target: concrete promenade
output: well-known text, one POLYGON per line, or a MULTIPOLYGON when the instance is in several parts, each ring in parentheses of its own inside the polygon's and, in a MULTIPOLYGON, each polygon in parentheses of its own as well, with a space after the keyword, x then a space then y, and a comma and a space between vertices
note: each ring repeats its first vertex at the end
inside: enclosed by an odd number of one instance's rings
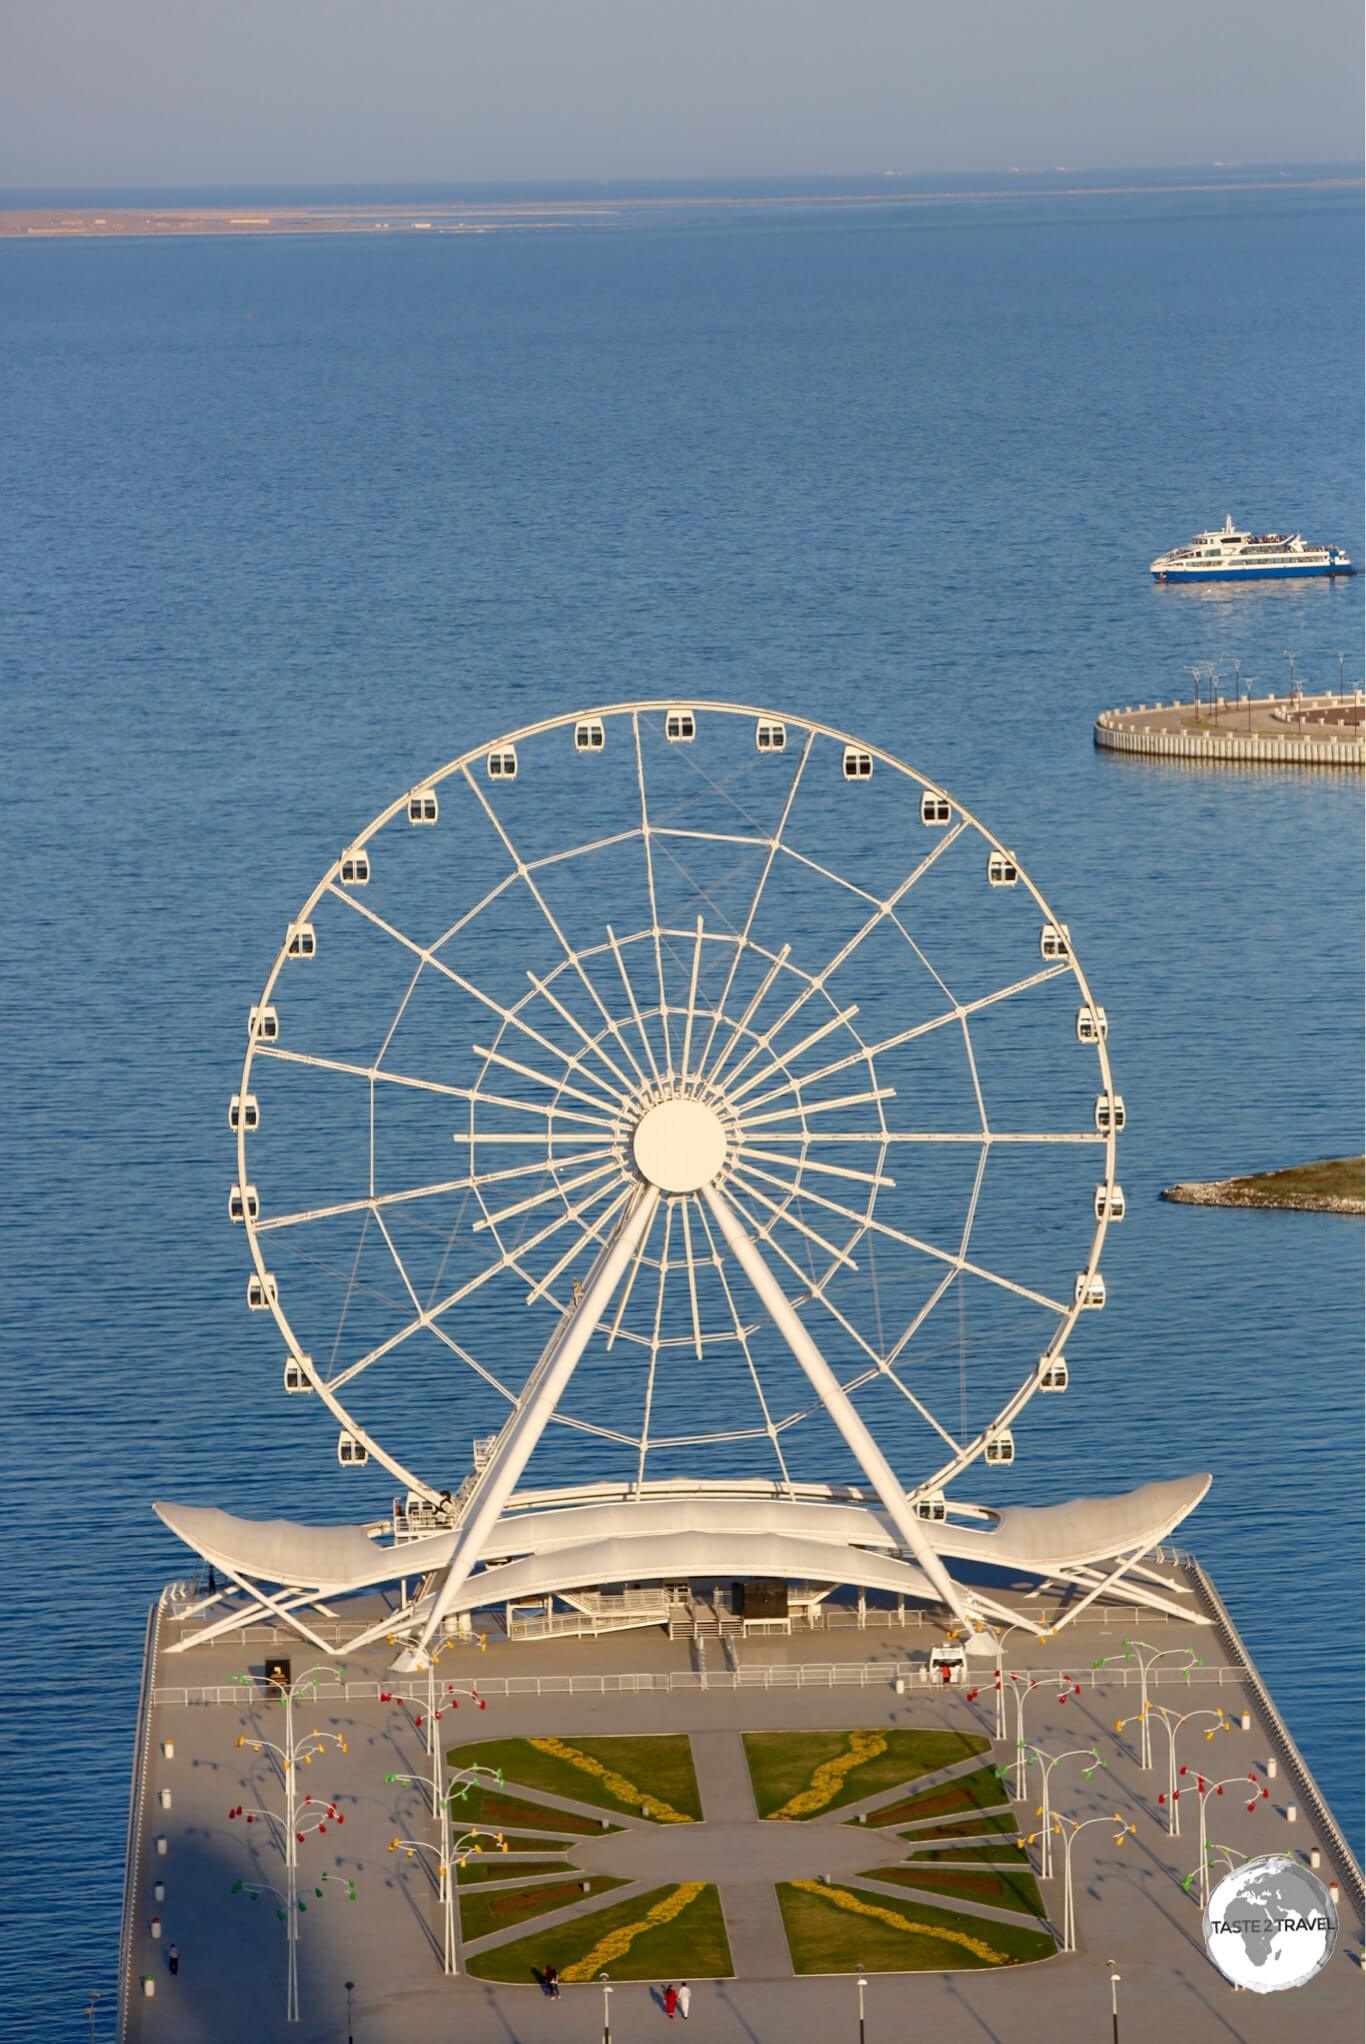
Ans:
POLYGON ((1363 741, 1363 698, 1360 692, 1343 698, 1330 693, 1234 700, 1221 697, 1212 709, 1207 701, 1198 706, 1189 698, 1102 711, 1093 728, 1097 748, 1138 755, 1219 764, 1295 765, 1360 769, 1366 765, 1366 745, 1363 741))
MULTIPOLYGON (((163 1619, 151 1668, 132 1876, 123 2035, 133 2044, 340 2044, 347 2038, 345 1981, 353 1981, 353 2044, 410 2044, 448 2037, 470 2044, 596 2043, 603 2033, 600 1989, 573 1986, 552 2004, 533 1986, 501 1986, 440 1973, 440 1914, 427 1866, 385 1852, 390 1836, 436 1836, 421 1793, 384 1782, 385 1772, 425 1773, 422 1737, 396 1705, 379 1700, 388 1650, 347 1657, 337 1694, 296 1705, 296 1730, 341 1731, 350 1751, 315 1759, 302 1786, 335 1802, 346 1823, 301 1844, 300 2024, 284 2023, 285 1938, 272 1906, 230 1892, 237 1879, 281 1882, 281 1862, 262 1823, 248 1831, 227 1813, 237 1803, 277 1805, 281 1794, 265 1755, 236 1747, 238 1735, 281 1738, 282 1710, 231 1685, 232 1674, 262 1670, 262 1646, 225 1643, 167 1658, 176 1630, 163 1619), (313 1890, 322 1871, 354 1878, 359 1900, 313 1890), (164 1965, 171 1939, 182 1954, 177 1978, 164 1965)), ((988 1971, 869 1976, 867 2044, 928 2032, 944 2044, 1037 2044, 1110 2035, 1108 1960, 1122 1973, 1123 2035, 1165 2034, 1164 2044, 1274 2044, 1303 2029, 1319 2044, 1355 2044, 1361 2033, 1361 1926, 1356 1892, 1343 1885, 1339 1951, 1316 1981, 1289 1997, 1235 1994, 1205 1958, 1196 1901, 1179 1884, 1197 1863, 1197 1810, 1182 1799, 1182 1838, 1170 1839, 1156 1793, 1165 1786, 1165 1734, 1154 1726, 1157 1770, 1140 1769, 1133 1725, 1117 1736, 1114 1721, 1139 1709, 1134 1669, 1092 1669, 1131 1632, 1159 1647, 1193 1644, 1207 1664, 1192 1682, 1155 1684, 1152 1697, 1179 1710, 1226 1711, 1234 1728, 1205 1741, 1212 1714, 1186 1726, 1177 1756, 1224 1778, 1255 1770, 1272 1794, 1250 1815, 1236 1786, 1211 1807, 1210 1836, 1237 1853, 1323 1849, 1322 1877, 1333 1876, 1331 1854, 1236 1642, 1219 1629, 1099 1613, 1051 1641, 1012 1637, 1007 1665, 1046 1676, 1026 1697, 1023 1734, 1053 1752, 1095 1746, 1107 1764, 1086 1783, 1067 1761, 1053 1773, 1055 1806, 1074 1817, 1120 1812, 1137 1830, 1119 1846, 1105 1823, 1081 1833, 1074 1860, 1080 1951, 1031 1965, 988 1971), (1070 1655, 1082 1693, 1059 1698, 1070 1655)), ((920 1680, 930 1634, 879 1626, 872 1612, 866 1630, 738 1642, 739 1671, 755 1686, 683 1686, 600 1694, 565 1693, 574 1674, 694 1675, 689 1643, 654 1630, 602 1639, 458 1648, 441 1658, 440 1678, 501 1691, 512 1674, 528 1694, 492 1694, 484 1712, 463 1704, 441 1724, 444 1745, 511 1736, 686 1732, 692 1739, 704 1822, 664 1828, 637 1821, 570 1847, 576 1866, 648 1886, 675 1878, 718 1881, 737 1978, 693 1984, 692 2023, 723 2044, 818 2044, 857 2032, 857 1927, 852 1928, 848 1975, 794 1979, 772 1885, 793 1872, 852 1878, 907 1851, 897 1838, 847 1823, 847 1808, 800 1826, 757 1823, 740 1730, 941 1725, 995 1735, 994 1667, 986 1662, 977 1701, 920 1680), (866 1679, 828 1682, 841 1669, 866 1679)), ((662 2016, 648 1984, 620 1983, 611 2000, 613 2044, 656 2036, 662 2016)), ((1050 1918, 1061 1921, 1061 1874, 1041 1884, 1050 1918)), ((1023 1830, 1035 1823, 1037 1772, 1019 1812, 1023 1830)), ((297 1640, 287 1647, 297 1677, 316 1657, 297 1640)), ((1006 1740, 993 1757, 1012 1759, 1014 1703, 1006 1740)))

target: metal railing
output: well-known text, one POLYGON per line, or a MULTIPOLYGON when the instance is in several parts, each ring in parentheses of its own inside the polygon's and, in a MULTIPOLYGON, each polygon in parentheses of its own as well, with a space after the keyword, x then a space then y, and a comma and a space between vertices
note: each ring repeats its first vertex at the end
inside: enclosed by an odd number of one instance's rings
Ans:
POLYGON ((1297 1788, 1302 1805, 1311 1816, 1348 1892, 1353 1896, 1359 1912, 1366 1901, 1366 1888, 1362 1871, 1318 1787, 1215 1586, 1201 1566, 1192 1557, 1187 1568, 1229 1654, 1242 1664, 1242 1673, 1297 1788))
POLYGON ((149 1611, 137 1709, 126 1850, 123 1907, 121 1916, 117 2029, 119 2044, 126 2038, 130 2019, 139 1881, 141 1877, 143 1815, 153 1709, 156 1705, 155 1670, 160 1626, 167 1595, 165 1591, 149 1611))
MULTIPOLYGON (((553 1696, 597 1696, 850 1687, 893 1688, 898 1680, 911 1689, 929 1688, 928 1669, 912 1663, 879 1661, 847 1664, 771 1664, 722 1669, 474 1677, 479 1694, 487 1700, 553 1696)), ((1097 1668, 1079 1664, 1070 1669, 1007 1669, 1007 1676, 1032 1682, 1043 1688, 1064 1683, 1090 1689, 1137 1688, 1141 1677, 1137 1666, 1097 1668)), ((164 1708, 265 1701, 272 1693, 262 1684, 162 1686, 153 1691, 153 1705, 164 1708)), ((425 1705, 426 1680, 392 1679, 319 1684, 315 1692, 320 1701, 370 1701, 384 1694, 425 1705)), ((1243 1668, 1232 1666, 1202 1666, 1186 1672, 1158 1669, 1149 1674, 1149 1687, 1238 1687, 1248 1681, 1243 1668)), ((994 1664, 984 1663, 980 1681, 995 1684, 994 1664)))

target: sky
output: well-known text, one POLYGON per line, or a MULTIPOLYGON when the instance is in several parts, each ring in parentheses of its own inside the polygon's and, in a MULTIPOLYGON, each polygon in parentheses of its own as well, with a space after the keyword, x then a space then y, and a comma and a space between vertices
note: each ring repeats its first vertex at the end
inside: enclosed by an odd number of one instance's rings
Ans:
POLYGON ((1361 161, 1363 24, 1359 0, 1246 0, 1212 7, 1190 0, 729 0, 9 0, 0 41, 0 187, 764 177, 801 174, 1361 161))

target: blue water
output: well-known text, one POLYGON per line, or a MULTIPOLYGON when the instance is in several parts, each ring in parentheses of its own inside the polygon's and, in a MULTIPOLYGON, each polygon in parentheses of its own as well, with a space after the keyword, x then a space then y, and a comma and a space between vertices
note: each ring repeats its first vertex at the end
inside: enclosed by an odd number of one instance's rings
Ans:
POLYGON ((356 827, 426 770, 482 738, 578 703, 656 694, 769 702, 865 732, 945 783, 1014 847, 1065 919, 1111 1020, 1111 1049, 1130 1118, 1120 1156, 1131 1213, 1106 1253, 1111 1305, 1086 1323, 1087 1364, 989 1494, 1044 1497, 1208 1467, 1215 1487, 1185 1534, 1213 1572, 1340 1819, 1360 1839, 1361 1226, 1327 1217, 1190 1211, 1158 1202, 1160 1185, 1361 1147, 1360 786, 1354 779, 1144 767, 1093 751, 1095 711, 1182 690, 1195 660, 1280 681, 1288 648, 1311 685, 1361 673, 1362 581, 1155 589, 1147 559, 1225 514, 1362 550, 1358 192, 1168 193, 857 210, 836 218, 765 208, 594 230, 449 239, 0 245, 0 344, 7 421, 0 506, 0 655, 8 722, 6 1028, 12 1109, 2 1458, 12 1706, 4 1717, 6 1922, 0 2001, 6 2037, 71 2036, 92 1987, 112 2006, 128 1760, 145 1605, 187 1559, 149 1514, 156 1495, 322 1519, 363 1515, 388 1494, 383 1472, 342 1480, 330 1427, 279 1394, 279 1338, 243 1311, 244 1243, 224 1214, 241 1031, 288 915, 356 827))

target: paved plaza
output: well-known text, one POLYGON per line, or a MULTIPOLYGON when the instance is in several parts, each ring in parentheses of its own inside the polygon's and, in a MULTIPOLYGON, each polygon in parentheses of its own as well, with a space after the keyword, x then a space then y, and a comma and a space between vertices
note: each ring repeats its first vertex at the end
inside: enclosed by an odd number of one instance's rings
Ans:
MULTIPOLYGON (((280 1882, 280 1860, 262 1823, 249 1832, 229 1809, 280 1801, 266 1758, 236 1740, 280 1737, 281 1709, 232 1685, 232 1675, 263 1670, 258 1639, 167 1655, 176 1628, 163 1624, 156 1654, 132 1889, 126 2034, 132 2044, 345 2040, 349 1979, 354 2044, 411 2044, 444 2037, 494 2044, 602 2037, 601 1989, 569 1985, 555 2004, 533 1984, 505 1986, 441 1974, 441 1914, 428 1864, 386 1851, 392 1836, 436 1837, 423 1794, 384 1775, 427 1771, 415 1715, 381 1699, 392 1649, 347 1656, 337 1693, 297 1705, 296 1727, 342 1734, 349 1750, 319 1755, 301 1786, 334 1803, 346 1822, 301 1844, 300 2023, 284 2023, 285 1934, 268 1898, 254 1905, 234 1882, 280 1882), (171 1940, 181 1955, 174 1979, 164 1961, 171 1940), (354 1879, 358 1899, 348 1902, 337 1878, 354 1879)), ((799 2044, 857 2033, 857 1925, 852 1925, 847 1975, 793 1978, 774 1882, 824 1874, 860 1881, 907 1850, 894 1834, 857 1825, 857 1802, 805 1823, 759 1823, 740 1734, 744 1730, 938 1726, 995 1736, 994 1664, 976 1663, 977 1699, 924 1681, 930 1626, 879 1628, 872 1613, 866 1629, 723 1643, 642 1630, 603 1639, 456 1647, 440 1660, 441 1679, 484 1689, 483 1712, 467 1700, 441 1723, 445 1747, 481 1738, 687 1733, 704 1821, 668 1827, 622 1817, 618 1831, 573 1843, 575 1873, 611 1872, 626 1882, 610 1902, 684 1879, 718 1884, 736 1978, 694 1982, 691 2022, 724 2044, 799 2044), (654 1685, 634 1691, 619 1684, 637 1673, 654 1685)), ((1054 1772, 1054 1804, 1075 1818, 1117 1812, 1136 1828, 1119 1846, 1105 1823, 1082 1833, 1075 1851, 1078 1952, 996 1970, 870 1976, 866 1994, 868 2044, 926 2032, 947 2043, 1018 2044, 1110 2035, 1109 1961, 1121 1972, 1122 2035, 1271 2043, 1308 2028, 1318 2044, 1355 2044, 1361 2033, 1360 1892, 1342 1884, 1339 1950, 1319 1978, 1289 1997, 1235 1993, 1205 1958, 1197 1903, 1180 1885, 1197 1861, 1197 1811, 1182 1802, 1182 1838, 1171 1839, 1156 1795, 1165 1784, 1165 1738, 1152 1773, 1139 1767, 1135 1727, 1113 1729, 1139 1709, 1135 1669, 1091 1667, 1121 1650, 1133 1614, 1096 1612, 1054 1640, 1012 1639, 1006 1665, 1040 1676, 1025 1705, 1025 1736, 1053 1752, 1094 1745, 1107 1765, 1088 1780, 1068 1761, 1054 1772)), ((1265 1763, 1279 1749, 1256 1683, 1213 1629, 1165 1624, 1145 1615, 1141 1636, 1158 1646, 1194 1644, 1206 1662, 1189 1685, 1163 1681, 1151 1694, 1177 1710, 1224 1710, 1234 1727, 1206 1743, 1201 1719, 1188 1725, 1178 1752, 1223 1777, 1255 1771, 1272 1793, 1250 1815, 1236 1790, 1219 1801, 1210 1836, 1236 1853, 1323 1851, 1322 1878, 1335 1878, 1335 1861, 1284 1758, 1268 1780, 1265 1763)), ((610 2001, 615 2044, 656 2035, 663 2016, 649 1984, 620 1983, 610 2001)), ((597 1907, 592 1899, 480 1940, 462 1958, 597 1907)), ((1040 1884, 1051 1923, 1061 1928, 1062 1879, 1040 1884)), ((1037 1771, 1019 1813, 1024 1831, 1036 1823, 1037 1771)), ((297 1676, 316 1656, 296 1640, 287 1645, 297 1676)), ((1007 1739, 988 1756, 1003 1765, 1013 1757, 1013 1711, 1007 1739)), ((602 1810, 542 1794, 550 1824, 554 1807, 602 1810)), ((902 1887, 887 1897, 927 1900, 902 1887)))

